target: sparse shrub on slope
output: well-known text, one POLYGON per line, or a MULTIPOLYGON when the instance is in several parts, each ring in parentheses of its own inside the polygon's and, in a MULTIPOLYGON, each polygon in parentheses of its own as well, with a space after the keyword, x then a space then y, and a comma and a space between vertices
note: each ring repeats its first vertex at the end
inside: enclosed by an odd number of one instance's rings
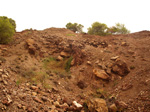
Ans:
POLYGON ((107 25, 103 23, 95 22, 94 22, 91 27, 88 28, 88 34, 96 35, 103 36, 115 34, 127 34, 131 32, 126 28, 124 24, 117 23, 116 25, 111 27, 107 27, 107 25))
POLYGON ((70 23, 70 22, 66 24, 66 28, 73 31, 74 32, 82 33, 83 32, 82 29, 84 26, 80 24, 76 23, 70 23))
POLYGON ((108 31, 109 33, 114 34, 127 34, 131 32, 126 28, 124 24, 117 23, 116 25, 109 28, 108 31))
POLYGON ((12 36, 14 35, 15 31, 16 25, 14 20, 10 18, 10 19, 4 16, 1 16, 0 19, 0 43, 2 44, 6 44, 10 42, 11 40, 12 42, 12 36))
POLYGON ((91 27, 88 28, 88 34, 96 35, 105 36, 108 34, 107 31, 108 28, 106 24, 97 22, 94 22, 91 27))

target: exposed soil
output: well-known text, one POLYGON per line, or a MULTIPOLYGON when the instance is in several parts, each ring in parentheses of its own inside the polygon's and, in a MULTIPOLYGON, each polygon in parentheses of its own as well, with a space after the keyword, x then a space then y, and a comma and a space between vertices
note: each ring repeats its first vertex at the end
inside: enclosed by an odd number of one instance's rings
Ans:
POLYGON ((0 45, 0 112, 65 112, 108 112, 149 112, 150 108, 150 31, 145 31, 124 35, 115 35, 103 37, 85 34, 77 34, 69 30, 62 28, 50 28, 42 31, 28 30, 21 32, 17 32, 14 37, 14 42, 9 45, 0 45))

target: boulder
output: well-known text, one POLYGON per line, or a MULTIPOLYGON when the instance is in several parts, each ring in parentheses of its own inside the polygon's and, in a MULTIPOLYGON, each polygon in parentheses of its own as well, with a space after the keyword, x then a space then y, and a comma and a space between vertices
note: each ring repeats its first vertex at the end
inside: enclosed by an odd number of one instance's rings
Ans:
POLYGON ((103 70, 97 69, 93 69, 93 71, 94 75, 95 75, 99 78, 107 80, 109 79, 109 75, 103 70))
POLYGON ((112 69, 112 71, 116 74, 121 75, 119 76, 124 76, 128 74, 130 71, 125 61, 119 60, 115 60, 117 61, 113 64, 112 69))
POLYGON ((98 98, 94 98, 89 101, 87 103, 88 108, 90 112, 108 112, 108 108, 106 104, 106 101, 103 99, 98 98))

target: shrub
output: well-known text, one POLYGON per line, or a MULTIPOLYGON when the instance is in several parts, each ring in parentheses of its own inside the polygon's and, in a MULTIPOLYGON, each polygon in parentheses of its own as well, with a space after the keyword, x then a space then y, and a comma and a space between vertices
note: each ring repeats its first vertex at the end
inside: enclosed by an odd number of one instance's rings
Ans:
POLYGON ((117 23, 116 25, 109 28, 108 31, 110 34, 127 34, 131 32, 126 28, 124 24, 117 23))
POLYGON ((70 22, 66 24, 66 28, 73 31, 74 32, 82 33, 83 32, 82 29, 84 26, 80 24, 76 23, 70 23, 70 22))
POLYGON ((1 16, 0 19, 0 43, 2 44, 6 44, 10 42, 11 40, 12 42, 12 36, 14 35, 16 26, 15 21, 4 16, 1 16))
POLYGON ((105 36, 107 35, 107 30, 108 28, 106 24, 97 22, 94 22, 92 25, 92 27, 89 27, 88 30, 88 34, 92 34, 96 35, 105 36))

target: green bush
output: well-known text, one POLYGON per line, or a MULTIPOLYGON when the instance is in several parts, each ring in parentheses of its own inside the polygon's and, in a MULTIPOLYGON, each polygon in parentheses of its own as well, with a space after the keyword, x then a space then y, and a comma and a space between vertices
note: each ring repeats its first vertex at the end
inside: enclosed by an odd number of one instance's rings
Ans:
POLYGON ((126 28, 124 24, 117 23, 116 25, 109 28, 108 31, 110 34, 127 34, 131 32, 126 28))
POLYGON ((73 31, 74 32, 82 33, 83 32, 82 29, 84 26, 80 24, 76 23, 70 23, 70 22, 66 24, 66 28, 73 31))
POLYGON ((108 34, 107 31, 108 28, 106 24, 97 22, 94 22, 92 25, 92 27, 89 27, 88 30, 88 34, 96 35, 105 36, 108 34))
POLYGON ((2 44, 6 44, 12 41, 12 36, 14 35, 15 31, 16 25, 14 20, 10 18, 10 19, 4 16, 0 16, 0 43, 2 44))

